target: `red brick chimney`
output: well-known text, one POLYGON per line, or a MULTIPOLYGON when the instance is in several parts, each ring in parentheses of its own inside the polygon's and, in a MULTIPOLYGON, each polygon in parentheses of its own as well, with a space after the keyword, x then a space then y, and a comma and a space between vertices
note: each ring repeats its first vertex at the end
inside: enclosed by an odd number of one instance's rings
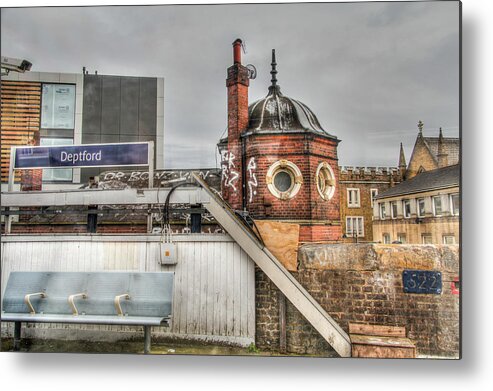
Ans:
POLYGON ((242 41, 237 38, 233 44, 233 58, 234 64, 228 68, 227 74, 226 84, 228 92, 228 143, 227 150, 223 151, 221 156, 222 174, 222 194, 224 199, 230 204, 232 208, 238 210, 243 209, 244 187, 244 181, 242 177, 243 168, 242 155, 242 142, 240 137, 241 133, 247 129, 249 120, 248 111, 248 98, 249 76, 248 69, 241 64, 241 49, 242 41))
MULTIPOLYGON (((21 191, 42 191, 42 177, 43 169, 27 169, 25 170, 21 170, 21 185, 20 187, 21 191)), ((33 138, 28 141, 27 145, 35 146, 40 145, 39 132, 35 132, 33 138)))

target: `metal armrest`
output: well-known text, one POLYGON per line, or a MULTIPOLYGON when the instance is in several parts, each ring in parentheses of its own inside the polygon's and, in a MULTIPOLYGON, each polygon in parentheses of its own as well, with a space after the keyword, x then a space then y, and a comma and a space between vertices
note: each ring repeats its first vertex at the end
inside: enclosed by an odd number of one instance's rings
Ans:
POLYGON ((79 315, 78 311, 75 305, 74 300, 77 297, 81 297, 84 299, 88 298, 87 297, 86 293, 76 293, 78 294, 73 294, 68 297, 68 301, 72 309, 73 316, 74 315, 79 315))
POLYGON ((114 302, 115 308, 117 312, 118 316, 124 316, 121 306, 120 300, 121 298, 125 298, 126 300, 130 300, 130 295, 128 294, 121 294, 123 295, 119 295, 115 296, 114 302))
POLYGON ((47 297, 46 293, 42 292, 38 292, 36 293, 26 294, 24 298, 24 301, 26 305, 30 308, 30 312, 31 314, 35 314, 36 313, 35 310, 30 301, 31 296, 41 296, 41 298, 43 298, 47 297))

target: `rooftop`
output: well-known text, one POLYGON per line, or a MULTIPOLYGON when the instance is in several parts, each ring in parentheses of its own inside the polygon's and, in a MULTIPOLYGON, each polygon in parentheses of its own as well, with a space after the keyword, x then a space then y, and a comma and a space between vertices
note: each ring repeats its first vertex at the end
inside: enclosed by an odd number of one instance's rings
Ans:
POLYGON ((399 184, 378 195, 376 198, 380 199, 409 194, 420 193, 422 192, 459 186, 460 176, 460 167, 459 163, 454 165, 445 167, 429 171, 423 172, 414 177, 399 184))

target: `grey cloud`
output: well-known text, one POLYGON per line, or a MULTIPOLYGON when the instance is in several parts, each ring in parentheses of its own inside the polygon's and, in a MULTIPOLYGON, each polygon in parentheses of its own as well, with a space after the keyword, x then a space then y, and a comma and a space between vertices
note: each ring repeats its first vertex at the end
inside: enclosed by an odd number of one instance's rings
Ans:
POLYGON ((169 167, 215 166, 215 144, 226 127, 226 69, 232 62, 231 43, 239 36, 246 42, 245 63, 254 63, 259 72, 258 78, 252 81, 249 96, 251 102, 264 96, 270 83, 270 50, 276 48, 278 60, 278 78, 283 93, 305 102, 315 112, 324 128, 342 140, 339 149, 340 163, 346 165, 397 165, 400 141, 404 142, 406 153, 410 153, 417 132, 416 124, 419 119, 424 121, 426 134, 435 135, 441 125, 448 136, 458 136, 459 112, 459 15, 458 2, 411 2, 407 3, 355 3, 112 7, 1 9, 2 54, 30 59, 37 71, 80 72, 83 65, 102 74, 117 74, 165 77, 165 160, 169 167))

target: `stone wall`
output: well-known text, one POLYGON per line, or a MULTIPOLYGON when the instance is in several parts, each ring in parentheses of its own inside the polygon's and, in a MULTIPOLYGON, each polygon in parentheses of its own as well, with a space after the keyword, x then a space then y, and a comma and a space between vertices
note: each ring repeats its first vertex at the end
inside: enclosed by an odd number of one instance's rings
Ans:
MULTIPOLYGON (((298 271, 293 273, 295 277, 347 333, 349 322, 396 326, 405 326, 408 337, 416 343, 418 356, 458 357, 459 350, 459 247, 455 245, 415 245, 331 244, 318 245, 313 244, 300 247, 298 258, 298 271), (442 275, 442 293, 438 295, 432 294, 412 294, 404 293, 402 282, 402 273, 405 269, 441 271, 442 275)), ((266 349, 279 350, 280 333, 279 321, 278 288, 258 269, 256 275, 256 313, 257 319, 256 342, 259 347, 266 349)), ((332 349, 294 307, 288 301, 286 315, 286 339, 288 352, 333 355, 332 349)))

